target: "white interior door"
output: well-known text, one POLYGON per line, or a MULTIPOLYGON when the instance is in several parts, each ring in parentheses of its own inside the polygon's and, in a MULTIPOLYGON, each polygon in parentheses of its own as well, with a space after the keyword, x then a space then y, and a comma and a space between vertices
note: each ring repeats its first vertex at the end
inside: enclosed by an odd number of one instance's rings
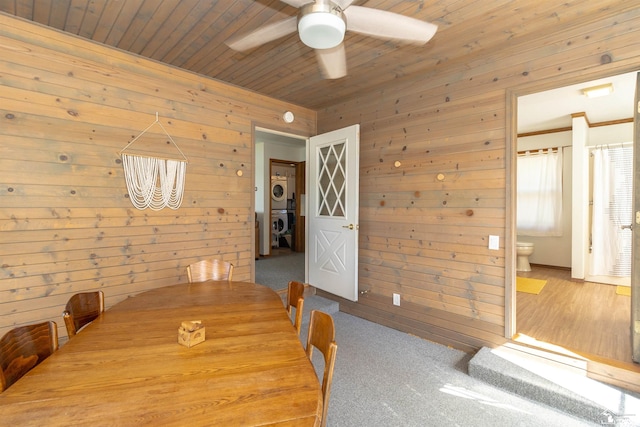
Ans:
POLYGON ((307 251, 308 257, 308 282, 315 287, 352 301, 357 301, 358 293, 358 220, 359 194, 359 124, 310 138, 308 146, 309 172, 306 220, 308 225, 307 251))

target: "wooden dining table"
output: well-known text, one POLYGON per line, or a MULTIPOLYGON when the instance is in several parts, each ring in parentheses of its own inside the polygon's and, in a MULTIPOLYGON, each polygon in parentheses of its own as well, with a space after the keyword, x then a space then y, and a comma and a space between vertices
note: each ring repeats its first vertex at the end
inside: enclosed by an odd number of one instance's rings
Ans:
POLYGON ((71 425, 112 426, 156 425, 161 426, 256 426, 260 425, 303 426, 319 425, 322 409, 322 397, 320 383, 278 295, 268 287, 246 282, 204 282, 164 287, 144 292, 114 305, 51 356, 0 395, 0 424, 10 426, 67 426, 71 425), (189 348, 178 343, 178 329, 183 321, 200 320, 205 329, 205 341, 189 348))

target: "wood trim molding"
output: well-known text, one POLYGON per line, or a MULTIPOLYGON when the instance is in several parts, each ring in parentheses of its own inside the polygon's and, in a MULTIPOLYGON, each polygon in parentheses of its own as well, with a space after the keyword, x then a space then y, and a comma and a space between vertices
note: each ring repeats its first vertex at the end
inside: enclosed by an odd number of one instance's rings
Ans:
POLYGON ((580 112, 576 113, 572 113, 571 116, 572 119, 583 117, 589 127, 591 127, 591 124, 586 113, 584 112, 580 112))
POLYGON ((519 133, 517 136, 518 138, 523 137, 527 137, 546 134, 564 132, 571 131, 573 127, 561 127, 563 128, 558 128, 539 131, 530 132, 524 133, 519 133))
MULTIPOLYGON (((629 118, 606 121, 595 123, 591 123, 588 119, 586 113, 582 112, 578 113, 574 113, 570 116, 573 118, 580 117, 584 117, 590 129, 591 128, 600 127, 628 123, 633 123, 633 117, 629 118)), ((527 137, 546 134, 564 132, 571 131, 573 127, 569 126, 570 127, 564 127, 544 130, 531 132, 521 133, 517 135, 518 138, 523 137, 527 137)))
POLYGON ((633 123, 633 118, 625 118, 627 119, 622 119, 607 121, 591 124, 590 123, 590 127, 598 127, 614 125, 628 123, 633 123))

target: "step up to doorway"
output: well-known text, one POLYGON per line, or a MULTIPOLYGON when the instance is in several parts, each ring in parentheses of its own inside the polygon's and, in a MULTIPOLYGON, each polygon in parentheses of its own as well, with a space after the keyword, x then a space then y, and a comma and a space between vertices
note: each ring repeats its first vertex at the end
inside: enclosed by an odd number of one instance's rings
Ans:
POLYGON ((313 310, 317 310, 322 311, 329 314, 333 314, 339 312, 339 303, 317 295, 309 295, 305 296, 304 305, 303 321, 303 325, 308 325, 310 313, 313 310))
POLYGON ((555 355, 551 358, 543 356, 528 348, 515 345, 506 345, 495 349, 483 348, 470 360, 468 367, 469 375, 484 381, 494 386, 571 414, 586 420, 605 425, 640 425, 640 400, 638 395, 591 379, 586 376, 586 361, 555 355))

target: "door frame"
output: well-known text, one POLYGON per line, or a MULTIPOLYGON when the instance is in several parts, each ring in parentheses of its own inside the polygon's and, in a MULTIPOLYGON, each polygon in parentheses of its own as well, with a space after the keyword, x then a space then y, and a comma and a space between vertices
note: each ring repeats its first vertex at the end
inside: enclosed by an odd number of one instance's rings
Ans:
POLYGON ((640 303, 640 268, 635 261, 639 259, 640 255, 640 235, 639 231, 633 232, 640 224, 640 124, 640 71, 637 71, 636 78, 636 91, 634 99, 634 111, 633 115, 634 119, 633 152, 633 187, 632 202, 633 206, 632 223, 632 256, 631 279, 630 283, 631 289, 631 316, 630 323, 632 350, 632 360, 637 363, 640 363, 640 311, 639 307, 640 303))
MULTIPOLYGON (((274 176, 273 168, 274 164, 288 165, 295 169, 295 188, 298 195, 296 199, 295 217, 297 226, 295 229, 294 239, 295 243, 295 252, 305 252, 306 231, 305 218, 300 214, 305 211, 301 209, 300 194, 305 194, 306 190, 306 160, 300 161, 296 161, 271 158, 269 166, 270 170, 269 175, 274 176)), ((273 210, 272 205, 273 199, 269 196, 269 213, 273 210)), ((271 246, 269 249, 269 255, 271 252, 271 246)), ((307 147, 305 145, 305 152, 307 151, 307 147)), ((309 142, 307 138, 306 145, 309 142)))
MULTIPOLYGON (((612 66, 604 70, 597 69, 590 72, 575 72, 556 79, 551 78, 507 88, 506 93, 506 123, 505 142, 506 198, 505 209, 506 213, 505 246, 505 338, 510 339, 517 333, 516 316, 516 273, 515 269, 516 253, 516 240, 517 236, 516 223, 517 184, 516 179, 517 147, 517 137, 518 133, 517 124, 517 103, 519 97, 603 78, 633 72, 640 70, 640 64, 627 64, 623 66, 611 64, 612 66)), ((634 277, 632 272, 632 288, 634 285, 634 277)))
MULTIPOLYGON (((257 141, 256 135, 259 133, 268 134, 276 138, 280 137, 290 139, 296 139, 304 142, 305 162, 306 160, 306 153, 308 149, 308 142, 310 135, 295 134, 289 131, 278 130, 271 125, 267 125, 254 122, 252 124, 252 160, 251 177, 256 193, 251 201, 251 210, 250 214, 252 218, 256 216, 256 197, 262 196, 264 201, 264 199, 270 191, 271 182, 270 181, 271 168, 270 157, 268 161, 267 169, 268 177, 265 173, 264 164, 262 169, 257 167, 258 158, 257 151, 257 141), (259 171, 263 176, 261 181, 257 182, 259 171)), ((255 259, 251 266, 251 280, 255 281, 256 264, 255 259)), ((261 208, 268 211, 270 223, 271 205, 271 199, 269 196, 268 203, 261 208)), ((252 231, 252 239, 253 253, 255 253, 255 227, 251 227, 252 231)), ((262 222, 266 225, 264 218, 265 212, 263 212, 262 222)), ((272 142, 268 140, 266 143, 272 142)), ((262 233, 264 238, 265 233, 262 233)))

